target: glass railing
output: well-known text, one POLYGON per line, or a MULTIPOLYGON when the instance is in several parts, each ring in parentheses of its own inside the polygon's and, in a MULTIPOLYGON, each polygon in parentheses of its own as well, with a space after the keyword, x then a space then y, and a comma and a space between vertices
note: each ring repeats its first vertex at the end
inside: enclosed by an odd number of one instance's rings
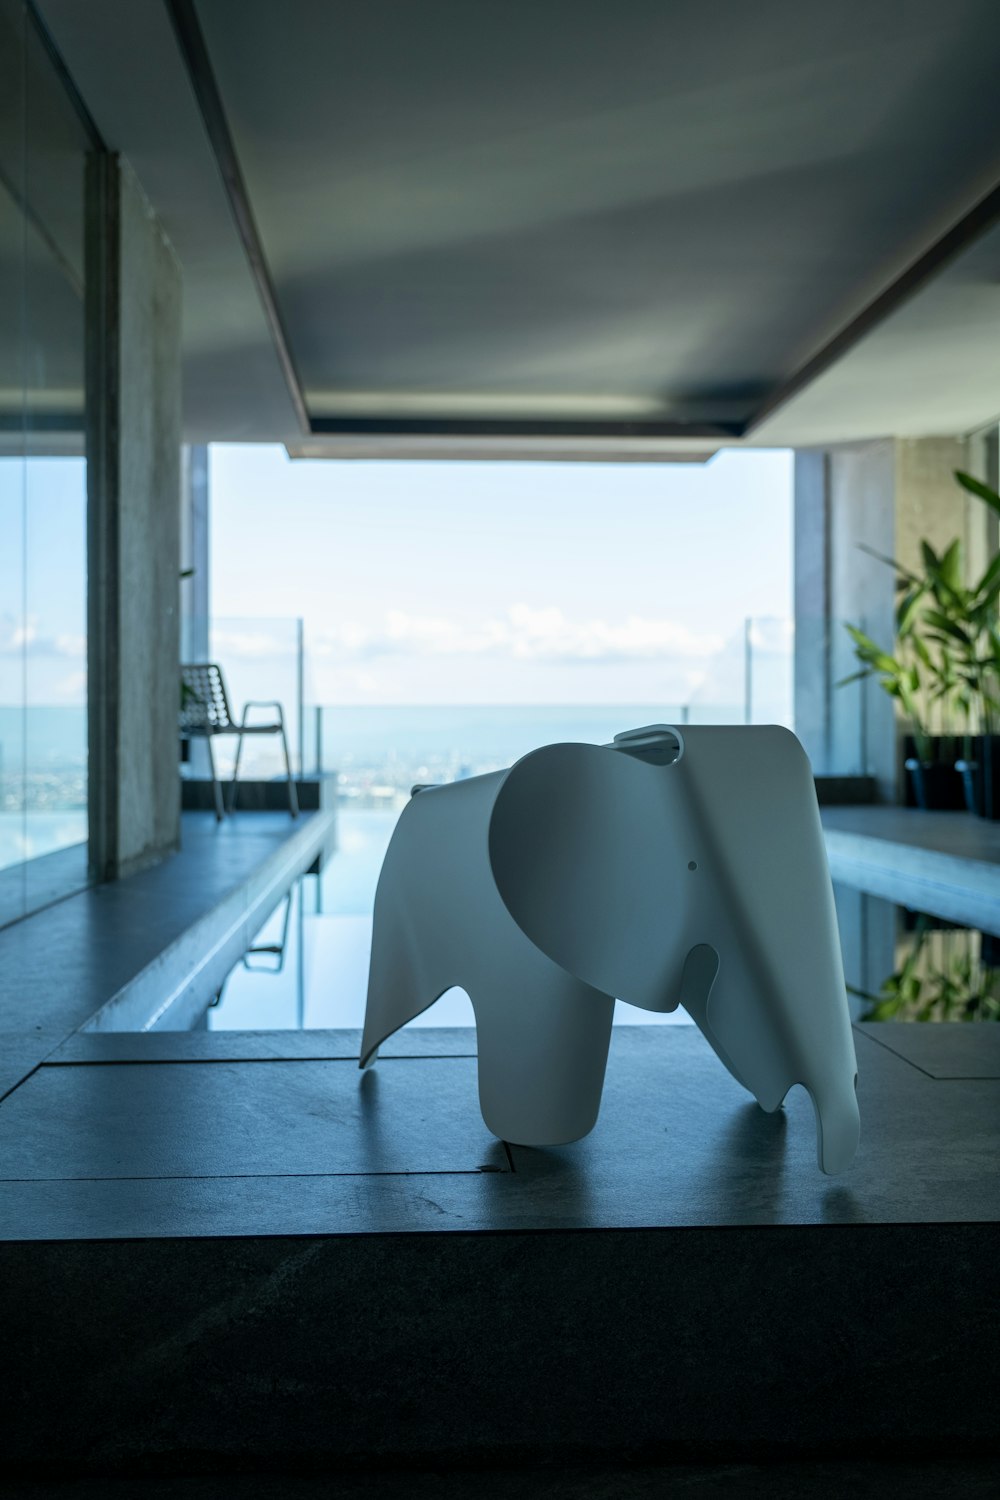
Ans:
MULTIPOLYGON (((307 774, 337 775, 341 803, 359 808, 397 808, 415 783, 447 781, 500 769, 537 746, 563 739, 605 744, 622 730, 653 722, 684 724, 781 724, 794 730, 795 633, 793 623, 785 618, 750 618, 700 670, 700 680, 686 701, 575 705, 410 706, 311 705, 305 711, 304 767, 307 774)), ((856 683, 834 692, 831 717, 836 719, 837 737, 831 751, 829 726, 807 746, 817 774, 860 775, 865 768, 862 684, 856 683)))
MULTIPOLYGON (((303 621, 295 618, 235 617, 216 616, 207 620, 188 617, 183 626, 182 658, 188 662, 212 661, 221 667, 232 714, 238 723, 246 703, 277 701, 282 705, 293 768, 297 773, 302 770, 306 660, 303 621)), ((279 736, 247 736, 241 753, 240 778, 265 780, 286 775, 279 736)), ((223 779, 231 774, 237 745, 236 736, 222 736, 213 745, 218 773, 223 779)), ((182 773, 197 776, 207 774, 203 746, 194 740, 182 773)), ((252 711, 248 722, 265 722, 275 714, 264 708, 252 711)))
MULTIPOLYGON (((283 706, 295 771, 307 776, 337 776, 340 801, 357 807, 390 808, 401 806, 414 783, 447 781, 499 769, 538 746, 563 739, 606 744, 621 730, 652 722, 687 724, 781 724, 795 730, 795 629, 790 619, 749 618, 698 671, 698 678, 686 700, 601 704, 457 705, 371 705, 316 703, 313 696, 307 638, 302 619, 215 617, 185 624, 185 658, 217 661, 222 667, 235 716, 247 700, 277 699, 283 706)), ((802 734, 817 774, 861 775, 865 773, 865 685, 856 683, 828 694, 831 701, 823 733, 802 734)), ((283 776, 284 766, 278 738, 248 739, 240 774, 261 779, 283 776)), ((823 626, 836 642, 846 676, 852 669, 851 645, 841 624, 823 626)), ((223 777, 231 772, 236 739, 217 742, 217 767, 223 777)), ((188 774, 205 774, 195 743, 188 774)), ((813 715, 817 723, 824 706, 818 700, 813 715)))
POLYGON ((0 870, 84 841, 87 836, 87 706, 0 705, 0 870))

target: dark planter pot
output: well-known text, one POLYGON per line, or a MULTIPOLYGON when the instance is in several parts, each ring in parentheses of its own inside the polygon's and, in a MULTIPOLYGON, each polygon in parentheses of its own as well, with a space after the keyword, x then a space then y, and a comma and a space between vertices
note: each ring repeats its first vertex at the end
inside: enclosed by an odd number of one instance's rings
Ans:
POLYGON ((908 759, 905 764, 911 780, 915 807, 925 810, 960 810, 964 807, 963 784, 955 766, 939 763, 922 763, 915 759, 908 759))
POLYGON ((932 761, 917 760, 915 742, 908 736, 905 743, 907 755, 905 765, 908 775, 906 805, 928 810, 962 810, 965 805, 962 779, 958 773, 954 761, 954 740, 948 736, 931 739, 932 761))
POLYGON ((978 816, 993 820, 1000 820, 1000 735, 973 736, 968 743, 968 756, 956 763, 964 785, 966 806, 978 816))

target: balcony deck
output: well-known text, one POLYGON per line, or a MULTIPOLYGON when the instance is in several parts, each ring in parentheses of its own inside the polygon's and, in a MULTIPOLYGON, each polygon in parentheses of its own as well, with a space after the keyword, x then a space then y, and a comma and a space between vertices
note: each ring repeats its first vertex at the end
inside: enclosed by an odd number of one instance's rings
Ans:
MULTIPOLYGON (((855 1166, 837 1180, 818 1173, 811 1103, 797 1088, 776 1116, 764 1116, 728 1075, 693 1027, 616 1029, 600 1122, 587 1140, 558 1150, 530 1150, 493 1140, 477 1110, 474 1032, 426 1029, 399 1034, 372 1073, 358 1073, 356 1032, 118 1032, 79 1028, 92 1012, 147 971, 169 920, 177 943, 199 918, 197 894, 177 875, 173 917, 151 891, 100 892, 44 946, 43 927, 27 946, 46 1009, 0 1109, 0 1314, 19 1392, 0 1411, 0 1443, 9 1463, 39 1474, 49 1465, 120 1472, 154 1460, 164 1472, 191 1454, 222 1471, 286 1455, 293 1464, 615 1462, 871 1456, 989 1457, 997 1444, 988 1393, 997 1373, 995 1258, 1000 1202, 1000 1026, 856 1027, 864 1139, 855 1166)), ((187 847, 204 838, 218 907, 280 855, 289 820, 253 813, 215 839, 205 819, 187 847)), ((24 1016, 24 996, 7 974, 5 1024, 24 1016)))

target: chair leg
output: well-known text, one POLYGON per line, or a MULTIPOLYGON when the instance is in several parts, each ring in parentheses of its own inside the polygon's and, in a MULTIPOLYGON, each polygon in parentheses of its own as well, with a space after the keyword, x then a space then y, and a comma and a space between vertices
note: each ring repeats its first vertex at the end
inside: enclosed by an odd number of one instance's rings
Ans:
POLYGON ((299 806, 297 792, 292 772, 288 742, 284 724, 284 717, 282 712, 279 720, 281 727, 280 731, 284 752, 288 782, 288 792, 290 813, 294 819, 299 815, 299 806))
POLYGON ((225 812, 221 789, 217 779, 211 734, 205 736, 210 770, 217 821, 222 822, 225 812))
POLYGON ((240 731, 237 737, 237 746, 234 764, 233 774, 231 784, 230 805, 229 810, 231 813, 235 811, 238 783, 238 774, 244 736, 240 731))

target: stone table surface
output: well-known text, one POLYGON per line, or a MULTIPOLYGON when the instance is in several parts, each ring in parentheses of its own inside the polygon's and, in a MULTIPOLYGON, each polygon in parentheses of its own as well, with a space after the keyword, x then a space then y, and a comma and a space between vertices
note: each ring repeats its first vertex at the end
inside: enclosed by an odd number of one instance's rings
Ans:
POLYGON ((680 1226, 965 1223, 1000 1219, 1000 1027, 983 1024, 919 1026, 886 1023, 856 1026, 863 1141, 852 1169, 834 1179, 817 1170, 813 1106, 802 1087, 792 1089, 781 1111, 768 1117, 726 1072, 694 1026, 614 1028, 601 1116, 587 1139, 551 1150, 504 1145, 488 1133, 478 1108, 474 1030, 421 1028, 396 1034, 372 1071, 357 1070, 358 1033, 341 1031, 88 1034, 73 1036, 0 1103, 0 1238, 11 1240, 660 1228, 680 1226))
POLYGON ((1000 932, 1000 824, 962 812, 938 812, 889 806, 825 807, 821 814, 832 880, 953 922, 995 933, 1000 932))

